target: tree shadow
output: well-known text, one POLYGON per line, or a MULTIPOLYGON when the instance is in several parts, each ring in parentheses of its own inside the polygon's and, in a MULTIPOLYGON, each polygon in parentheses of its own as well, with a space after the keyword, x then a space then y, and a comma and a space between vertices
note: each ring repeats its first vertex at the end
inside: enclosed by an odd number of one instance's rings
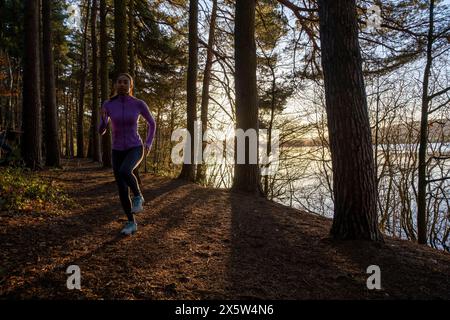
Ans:
POLYGON ((361 269, 366 270, 371 265, 379 266, 380 270, 381 286, 387 297, 392 299, 396 298, 409 299, 441 299, 450 297, 450 257, 446 257, 443 253, 440 258, 435 249, 421 246, 406 240, 395 240, 389 237, 385 236, 385 243, 365 241, 348 241, 328 240, 329 245, 341 256, 349 260, 358 265, 361 269))
POLYGON ((228 273, 233 298, 244 299, 354 299, 369 298, 377 298, 367 291, 365 269, 358 276, 345 269, 355 268, 351 262, 341 265, 342 260, 323 239, 328 235, 323 225, 329 223, 323 218, 315 218, 311 215, 307 215, 308 222, 302 223, 301 216, 306 214, 297 210, 277 204, 265 199, 252 197, 248 195, 232 191, 229 196, 232 210, 231 223, 232 227, 231 244, 231 255, 228 269, 228 273))
MULTIPOLYGON (((55 248, 62 248, 68 251, 77 246, 76 242, 89 241, 90 237, 94 242, 96 237, 102 238, 109 231, 107 225, 115 221, 123 215, 119 200, 110 202, 110 194, 116 191, 115 182, 108 182, 101 185, 100 189, 97 184, 82 191, 77 191, 80 206, 91 200, 103 203, 103 205, 83 211, 83 207, 78 207, 68 216, 47 216, 38 221, 34 219, 25 225, 16 224, 3 229, 0 235, 0 242, 5 244, 0 257, 12 257, 13 263, 2 262, 2 274, 13 275, 20 273, 21 266, 54 256, 55 248), (103 196, 97 196, 96 190, 102 190, 103 196)), ((147 207, 151 209, 153 200, 159 197, 163 197, 167 193, 175 192, 175 190, 184 184, 179 181, 168 181, 159 188, 156 184, 152 184, 152 189, 143 190, 147 201, 147 207)))
MULTIPOLYGON (((153 212, 149 215, 140 216, 143 225, 148 224, 149 226, 158 225, 162 227, 152 228, 151 234, 143 231, 132 237, 125 237, 117 233, 120 231, 99 232, 97 241, 102 242, 97 248, 82 255, 78 255, 70 250, 76 249, 69 245, 67 235, 63 242, 65 249, 62 256, 68 261, 62 265, 58 265, 42 273, 34 279, 8 292, 5 296, 9 298, 30 297, 30 292, 38 290, 34 297, 67 298, 76 299, 89 298, 98 294, 107 299, 122 299, 126 297, 139 297, 141 283, 133 283, 126 275, 142 269, 144 264, 151 276, 151 267, 171 257, 169 256, 153 255, 143 251, 139 243, 152 243, 152 247, 159 248, 165 245, 165 236, 170 230, 183 224, 186 216, 190 211, 189 200, 194 190, 187 190, 175 203, 170 202, 158 208, 158 212, 153 212), (89 282, 85 282, 86 291, 68 290, 65 286, 66 276, 65 269, 72 264, 79 265, 83 272, 92 273, 98 272, 99 269, 105 271, 98 277, 87 277, 89 282), (122 282, 119 289, 113 285, 106 285, 112 281, 109 275, 116 275, 115 283, 122 282), (130 285, 122 285, 128 281, 130 285)), ((171 193, 186 184, 179 181, 168 181, 160 191, 147 191, 148 199, 153 198, 160 197, 167 193, 171 193)), ((38 256, 51 256, 51 250, 32 252, 38 256)), ((30 238, 25 232, 31 232, 22 230, 21 237, 30 238)), ((71 238, 76 238, 80 234, 70 233, 71 238)), ((144 298, 153 298, 147 291, 144 298)), ((73 220, 79 220, 80 216, 74 216, 73 220)), ((30 260, 29 254, 23 261, 30 260)), ((33 230, 38 233, 43 230, 33 230)), ((86 215, 81 218, 84 222, 86 215)), ((10 239, 6 237, 1 241, 10 239)), ((71 222, 66 219, 66 224, 71 222)), ((17 264, 14 268, 20 268, 17 264)))

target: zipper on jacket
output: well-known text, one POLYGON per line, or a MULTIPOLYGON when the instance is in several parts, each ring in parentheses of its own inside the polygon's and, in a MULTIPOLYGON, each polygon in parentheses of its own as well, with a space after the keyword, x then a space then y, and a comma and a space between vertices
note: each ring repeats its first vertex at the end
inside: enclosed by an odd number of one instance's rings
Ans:
POLYGON ((124 126, 124 100, 122 100, 122 129, 123 143, 123 147, 125 150, 125 141, 124 126))

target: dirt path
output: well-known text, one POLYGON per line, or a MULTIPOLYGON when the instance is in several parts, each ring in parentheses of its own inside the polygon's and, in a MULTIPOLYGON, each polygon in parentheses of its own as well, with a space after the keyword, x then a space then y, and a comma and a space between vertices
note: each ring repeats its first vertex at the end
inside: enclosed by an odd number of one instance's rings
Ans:
POLYGON ((145 211, 137 215, 139 232, 131 237, 124 237, 119 234, 125 219, 120 206, 116 185, 111 172, 88 160, 64 160, 64 170, 41 172, 42 176, 52 179, 66 190, 76 201, 76 207, 70 210, 22 214, 0 213, 0 298, 129 299, 335 299, 450 298, 450 254, 412 243, 388 238, 385 244, 375 244, 364 242, 339 242, 328 239, 330 220, 301 212, 272 202, 222 190, 212 189, 148 174, 141 176, 143 193, 146 200, 145 211), (67 290, 65 269, 70 265, 79 265, 81 272, 81 290, 67 290), (368 290, 366 285, 368 265, 378 265, 381 270, 381 290, 368 290))

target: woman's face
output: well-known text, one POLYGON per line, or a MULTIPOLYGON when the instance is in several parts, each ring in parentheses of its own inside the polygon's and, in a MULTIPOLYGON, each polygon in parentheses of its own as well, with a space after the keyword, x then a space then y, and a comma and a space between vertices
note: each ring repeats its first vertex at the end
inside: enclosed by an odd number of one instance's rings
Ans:
POLYGON ((115 84, 116 88, 116 92, 121 95, 125 95, 130 93, 131 83, 130 84, 130 79, 126 76, 122 75, 117 79, 115 84))

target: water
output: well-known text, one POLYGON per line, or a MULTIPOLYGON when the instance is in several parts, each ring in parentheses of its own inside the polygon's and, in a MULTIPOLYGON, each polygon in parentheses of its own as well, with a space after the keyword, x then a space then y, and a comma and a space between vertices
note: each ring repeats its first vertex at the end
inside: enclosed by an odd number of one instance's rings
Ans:
MULTIPOLYGON (((275 201, 301 210, 331 218, 333 217, 333 204, 331 158, 328 150, 319 146, 297 147, 280 149, 278 169, 275 175, 269 177, 269 181, 273 183, 273 194, 268 195, 275 201)), ((378 213, 380 225, 384 233, 404 239, 414 239, 416 231, 417 156, 418 146, 414 144, 393 144, 389 145, 377 145, 377 172, 379 197, 378 206, 378 213)), ((431 182, 428 186, 428 221, 430 245, 437 248, 449 250, 450 244, 449 230, 450 222, 449 200, 450 196, 450 179, 431 182)), ((431 159, 428 166, 428 179, 440 179, 444 177, 450 177, 450 159, 441 160, 431 159)), ((208 173, 221 171, 222 175, 213 179, 216 187, 231 187, 233 164, 228 164, 221 167, 208 167, 208 173)), ((450 156, 450 143, 433 143, 428 146, 428 153, 429 157, 438 155, 443 156, 450 156)))

